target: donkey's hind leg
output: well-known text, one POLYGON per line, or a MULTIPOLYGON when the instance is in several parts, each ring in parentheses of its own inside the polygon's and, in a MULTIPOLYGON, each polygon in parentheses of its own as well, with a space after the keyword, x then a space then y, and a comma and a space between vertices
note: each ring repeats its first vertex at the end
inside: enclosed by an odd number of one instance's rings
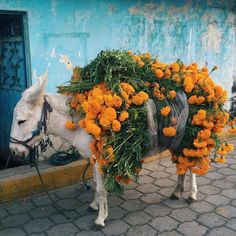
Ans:
POLYGON ((192 172, 191 168, 190 171, 190 191, 188 201, 189 205, 190 204, 196 201, 197 199, 197 191, 198 193, 196 178, 196 174, 192 172))
POLYGON ((181 194, 182 194, 184 190, 185 180, 185 174, 181 174, 183 175, 178 175, 177 185, 174 191, 170 197, 170 199, 174 200, 178 200, 181 196, 181 194))
POLYGON ((98 216, 96 220, 95 219, 95 224, 100 227, 103 226, 101 227, 105 226, 104 220, 108 217, 107 195, 107 193, 105 189, 104 188, 102 177, 102 176, 98 169, 98 163, 95 164, 95 169, 96 187, 96 196, 95 200, 90 204, 90 207, 92 207, 94 209, 98 208, 98 216), (91 206, 91 204, 92 204, 94 205, 91 206), (99 205, 96 205, 97 204, 99 205))
MULTIPOLYGON (((99 203, 98 198, 97 190, 95 190, 95 194, 94 199, 90 204, 88 210, 89 211, 98 211, 99 207, 99 203)), ((94 180, 95 183, 97 183, 96 178, 96 168, 94 164, 93 168, 94 180)))

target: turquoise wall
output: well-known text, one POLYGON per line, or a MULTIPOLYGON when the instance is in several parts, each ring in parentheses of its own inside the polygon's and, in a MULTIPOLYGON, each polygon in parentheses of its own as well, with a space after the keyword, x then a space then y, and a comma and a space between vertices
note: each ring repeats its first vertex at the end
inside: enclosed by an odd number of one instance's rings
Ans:
MULTIPOLYGON (((31 60, 31 70, 38 75, 44 72, 48 67, 49 79, 48 92, 56 92, 55 86, 69 80, 72 70, 72 65, 83 65, 93 59, 100 50, 110 48, 149 51, 153 54, 157 54, 160 60, 170 62, 180 58, 186 63, 195 61, 202 65, 208 64, 209 68, 218 65, 219 70, 214 73, 213 78, 230 92, 236 64, 235 57, 236 53, 235 42, 235 1, 202 0, 161 0, 157 1, 111 0, 102 1, 98 0, 13 0, 0 0, 0 10, 20 10, 28 12, 28 18, 31 60)), ((32 75, 32 81, 36 80, 32 75)))

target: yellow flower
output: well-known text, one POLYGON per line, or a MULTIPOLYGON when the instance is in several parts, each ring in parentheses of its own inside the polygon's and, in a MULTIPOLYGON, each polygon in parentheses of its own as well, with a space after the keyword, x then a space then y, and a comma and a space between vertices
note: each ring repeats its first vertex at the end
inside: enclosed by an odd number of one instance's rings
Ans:
POLYGON ((173 127, 165 127, 167 128, 163 128, 163 134, 168 137, 171 137, 176 136, 176 129, 173 127))
POLYGON ((133 87, 133 86, 130 85, 130 84, 123 82, 121 82, 120 85, 123 91, 124 91, 129 95, 134 93, 135 91, 133 87))
POLYGON ((191 96, 188 100, 188 103, 191 104, 195 104, 197 100, 197 96, 195 95, 191 96))
POLYGON ((167 107, 163 107, 161 110, 161 115, 166 116, 170 113, 171 109, 169 106, 165 106, 167 107))
POLYGON ((109 107, 107 108, 106 108, 103 114, 103 117, 110 121, 112 121, 116 119, 117 115, 117 113, 115 109, 110 107, 109 107))

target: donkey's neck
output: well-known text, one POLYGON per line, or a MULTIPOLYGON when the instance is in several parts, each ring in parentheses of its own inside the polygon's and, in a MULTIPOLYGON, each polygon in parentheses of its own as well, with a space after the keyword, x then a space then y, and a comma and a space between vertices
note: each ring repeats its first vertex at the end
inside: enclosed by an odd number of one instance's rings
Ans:
POLYGON ((89 145, 91 141, 92 137, 86 133, 85 134, 84 130, 78 127, 75 131, 71 131, 65 128, 65 125, 66 121, 71 120, 71 118, 69 114, 69 111, 66 105, 66 103, 67 97, 57 94, 45 94, 45 96, 51 106, 52 106, 53 110, 49 115, 48 122, 47 133, 53 135, 58 136, 65 140, 73 146, 77 148, 80 153, 83 157, 88 158, 90 157, 89 145))

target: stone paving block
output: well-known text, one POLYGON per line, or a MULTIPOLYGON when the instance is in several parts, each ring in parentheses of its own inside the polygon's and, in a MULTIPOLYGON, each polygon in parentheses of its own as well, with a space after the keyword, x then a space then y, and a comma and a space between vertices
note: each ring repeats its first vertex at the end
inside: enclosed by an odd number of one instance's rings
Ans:
POLYGON ((86 190, 83 192, 79 193, 77 197, 75 197, 76 200, 80 202, 85 202, 89 200, 92 200, 93 199, 95 195, 95 191, 91 192, 90 190, 86 190))
POLYGON ((79 232, 75 235, 78 236, 103 236, 104 234, 102 232, 89 230, 86 230, 79 232))
POLYGON ((115 195, 109 195, 108 198, 108 206, 110 207, 114 207, 119 205, 123 203, 124 201, 122 198, 115 195))
POLYGON ((197 218, 197 213, 188 208, 184 208, 180 209, 176 209, 171 212, 170 216, 178 221, 183 222, 192 221, 197 218))
POLYGON ((140 176, 140 179, 139 177, 138 182, 139 184, 152 183, 155 179, 151 177, 146 175, 147 176, 140 176))
POLYGON ((169 232, 167 231, 165 231, 157 235, 160 236, 182 236, 182 234, 181 234, 175 230, 169 232))
MULTIPOLYGON (((35 205, 39 206, 43 206, 52 204, 51 199, 46 195, 41 195, 43 196, 34 197, 33 196, 32 201, 35 205)), ((53 200, 54 201, 58 200, 58 199, 54 194, 50 194, 50 196, 53 200)))
POLYGON ((188 205, 188 204, 186 200, 181 198, 182 199, 176 200, 166 199, 163 203, 168 206, 175 209, 177 208, 181 208, 189 206, 188 205))
POLYGON ((8 211, 12 214, 25 213, 28 211, 33 209, 34 207, 34 206, 28 199, 27 203, 26 201, 17 202, 9 203, 11 204, 7 207, 8 211))
POLYGON ((91 229, 94 225, 95 219, 98 217, 95 215, 86 215, 88 216, 83 216, 74 221, 75 225, 77 225, 79 228, 83 230, 87 229, 91 229))
MULTIPOLYGON (((77 213, 77 217, 83 216, 86 215, 93 214, 95 213, 88 210, 89 206, 89 204, 87 203, 85 204, 83 204, 77 208, 76 208, 75 212, 77 213)), ((109 205, 108 205, 109 207, 111 206, 109 205)))
POLYGON ((157 192, 167 198, 169 198, 172 194, 175 188, 176 187, 161 187, 159 191, 157 192))
POLYGON ((169 167, 165 168, 165 172, 166 172, 172 175, 175 174, 176 174, 176 167, 174 166, 169 167))
POLYGON ((157 179, 163 178, 161 179, 169 178, 170 177, 170 173, 168 173, 164 171, 158 170, 160 171, 150 172, 149 175, 150 176, 154 178, 157 179))
POLYGON ((234 184, 227 181, 228 180, 222 179, 224 180, 217 180, 212 182, 212 185, 220 188, 223 189, 233 188, 234 186, 234 184))
POLYGON ((226 220, 225 218, 213 212, 209 212, 211 213, 205 213, 199 216, 197 220, 197 221, 203 225, 205 225, 207 227, 212 228, 216 226, 220 226, 224 224, 226 220))
POLYGON ((146 203, 151 204, 158 203, 162 202, 165 198, 159 194, 157 193, 148 193, 144 195, 141 197, 141 200, 145 202, 146 203))
POLYGON ((1 220, 1 225, 2 223, 3 227, 14 227, 23 225, 25 223, 30 220, 30 217, 26 214, 18 214, 14 215, 11 215, 1 220))
POLYGON ((236 216, 236 208, 232 206, 228 205, 226 206, 221 206, 216 209, 215 212, 225 217, 230 219, 231 218, 236 216))
POLYGON ((50 215, 50 219, 56 224, 66 223, 68 220, 64 215, 60 214, 55 214, 51 216, 50 215))
POLYGON ((230 168, 235 170, 236 168, 236 164, 232 164, 231 166, 230 164, 230 168))
POLYGON ((150 172, 151 171, 147 169, 143 169, 139 172, 139 176, 141 176, 148 175, 150 172))
POLYGON ((214 172, 210 172, 206 174, 206 177, 212 179, 213 180, 217 180, 225 178, 224 177, 224 175, 220 173, 214 172))
POLYGON ((50 230, 46 231, 48 236, 71 236, 75 234, 75 233, 79 231, 72 223, 66 223, 64 224, 60 224, 52 227, 50 230))
POLYGON ((128 189, 130 190, 125 190, 122 196, 123 199, 128 200, 140 198, 140 196, 143 194, 138 191, 133 189, 128 189))
POLYGON ((192 222, 187 222, 180 224, 177 230, 178 231, 184 235, 188 236, 192 235, 190 236, 203 236, 206 232, 208 228, 205 227, 201 225, 194 221, 192 222))
POLYGON ((158 180, 154 181, 154 185, 155 184, 160 187, 164 187, 175 186, 176 184, 176 182, 172 180, 168 179, 156 179, 158 180))
POLYGON ((154 217, 161 216, 165 216, 169 214, 172 209, 164 204, 162 203, 158 203, 160 204, 150 205, 148 206, 143 210, 154 217))
MULTIPOLYGON (((126 188, 124 189, 134 189, 140 185, 138 182, 131 181, 131 183, 130 183, 124 187, 126 188)), ((138 180, 137 179, 137 181, 138 181, 138 180)))
POLYGON ((34 233, 39 233, 47 230, 53 225, 55 224, 50 220, 48 218, 44 218, 42 219, 37 219, 30 221, 24 225, 23 226, 24 228, 29 234, 34 233))
POLYGON ((0 236, 26 236, 26 234, 22 229, 18 228, 11 228, 1 231, 0 232, 0 236))
POLYGON ((55 213, 56 211, 56 210, 53 206, 49 205, 44 206, 35 208, 28 212, 31 217, 34 218, 39 218, 43 217, 47 216, 46 217, 51 215, 55 213))
POLYGON ((129 236, 155 236, 157 235, 157 231, 150 226, 148 225, 143 225, 141 226, 136 226, 128 229, 127 233, 124 235, 129 236))
POLYGON ((221 189, 217 187, 209 185, 202 185, 204 186, 200 186, 198 189, 199 191, 207 195, 217 194, 220 193, 221 189))
POLYGON ((68 199, 59 200, 57 203, 57 204, 59 207, 60 208, 68 210, 70 210, 74 209, 78 206, 79 206, 80 203, 76 200, 73 198, 66 198, 68 199))
POLYGON ((234 199, 236 196, 236 189, 228 189, 224 190, 220 193, 223 195, 232 199, 234 199))
POLYGON ((34 234, 30 234, 30 236, 48 236, 44 233, 32 233, 34 234))
POLYGON ((114 207, 112 208, 108 208, 108 220, 113 220, 123 218, 123 217, 126 213, 126 211, 119 207, 114 207))
POLYGON ((231 229, 236 231, 236 218, 230 220, 228 220, 227 225, 227 227, 229 227, 231 229))
POLYGON ((170 231, 177 228, 178 224, 179 224, 178 221, 177 221, 173 219, 168 216, 163 216, 165 217, 157 217, 152 220, 149 224, 159 231, 157 232, 170 231))
POLYGON ((58 197, 62 199, 72 197, 76 197, 80 194, 82 193, 79 190, 73 186, 70 186, 66 187, 62 188, 64 189, 60 189, 56 191, 55 192, 54 194, 58 197))
POLYGON ((221 168, 217 171, 220 173, 224 175, 234 175, 235 174, 235 170, 234 170, 230 168, 221 168))
POLYGON ((145 207, 146 207, 147 204, 142 201, 138 199, 134 199, 136 200, 128 200, 121 204, 120 206, 127 211, 131 212, 133 211, 137 211, 143 209, 145 207))
POLYGON ((4 218, 8 215, 8 213, 5 209, 1 208, 0 209, 0 220, 4 218))
POLYGON ((138 225, 142 225, 150 221, 152 217, 144 212, 142 211, 138 211, 140 212, 132 212, 126 215, 122 220, 123 220, 129 224, 129 225, 133 226, 138 225))
POLYGON ((114 220, 116 221, 111 221, 106 224, 106 227, 103 228, 102 231, 105 235, 118 235, 126 232, 129 227, 130 226, 123 221, 121 220, 114 220))
POLYGON ((205 185, 209 184, 212 180, 204 176, 197 176, 196 180, 197 178, 197 183, 199 186, 204 185, 205 185))
POLYGON ((151 183, 147 184, 144 184, 139 186, 137 189, 138 190, 144 194, 146 193, 150 193, 157 192, 160 188, 155 185, 151 183))
POLYGON ((230 199, 226 197, 219 194, 215 195, 212 195, 208 196, 205 200, 208 202, 217 206, 223 205, 227 205, 230 201, 230 199))
POLYGON ((144 169, 146 169, 153 172, 158 172, 163 170, 165 168, 162 166, 157 162, 153 163, 151 162, 149 163, 148 163, 144 165, 144 169))
POLYGON ((198 201, 196 202, 191 204, 189 207, 193 210, 201 214, 202 213, 204 213, 214 211, 215 206, 214 205, 209 203, 205 201, 198 201))
POLYGON ((234 184, 235 186, 236 184, 236 175, 229 175, 231 176, 227 176, 226 179, 228 181, 234 184))
POLYGON ((172 163, 170 158, 168 156, 167 158, 161 159, 160 160, 159 164, 165 167, 173 167, 174 165, 172 163))
POLYGON ((206 236, 235 236, 236 234, 236 232, 231 230, 226 227, 219 227, 221 228, 216 228, 212 229, 207 232, 206 236))
POLYGON ((231 204, 231 205, 236 207, 236 199, 232 201, 231 204))

